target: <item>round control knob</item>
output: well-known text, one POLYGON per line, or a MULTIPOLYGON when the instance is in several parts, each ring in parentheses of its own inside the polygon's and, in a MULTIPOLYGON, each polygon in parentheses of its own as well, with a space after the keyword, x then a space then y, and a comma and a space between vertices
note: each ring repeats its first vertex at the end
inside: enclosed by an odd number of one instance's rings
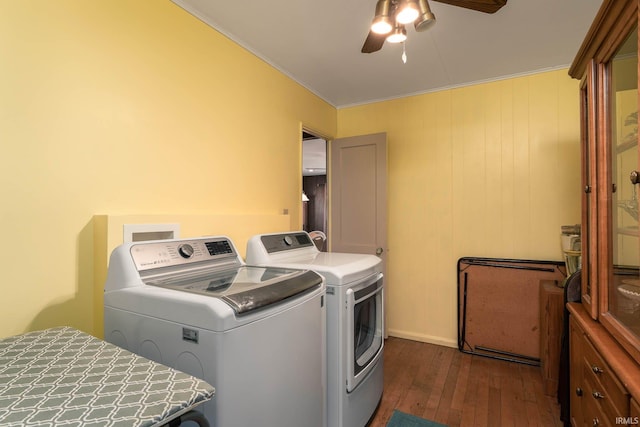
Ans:
POLYGON ((191 258, 194 253, 194 249, 191 245, 187 244, 179 245, 178 252, 182 257, 186 259, 191 258))
POLYGON ((291 236, 288 236, 284 237, 284 242, 287 246, 291 246, 293 244, 293 240, 291 236))

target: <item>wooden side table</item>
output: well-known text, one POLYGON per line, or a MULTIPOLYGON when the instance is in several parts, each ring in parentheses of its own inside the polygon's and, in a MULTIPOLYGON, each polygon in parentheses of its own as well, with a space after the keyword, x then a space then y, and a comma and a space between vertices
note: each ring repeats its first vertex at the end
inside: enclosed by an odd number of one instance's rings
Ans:
POLYGON ((559 365, 560 359, 564 309, 564 289, 557 286, 557 281, 547 280, 540 280, 540 356, 541 372, 543 379, 543 386, 545 394, 551 396, 555 396, 557 392, 559 376, 559 365))

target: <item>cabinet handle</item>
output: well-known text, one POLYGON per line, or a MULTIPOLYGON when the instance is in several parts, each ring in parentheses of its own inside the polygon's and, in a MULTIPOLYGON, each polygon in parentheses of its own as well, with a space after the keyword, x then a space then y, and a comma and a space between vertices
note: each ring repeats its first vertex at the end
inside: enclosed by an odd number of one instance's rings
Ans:
POLYGON ((633 185, 639 184, 640 182, 640 172, 636 171, 632 171, 630 174, 630 180, 633 185))
POLYGON ((589 185, 585 185, 584 190, 585 193, 591 193, 591 186, 589 185))
POLYGON ((580 397, 583 395, 583 390, 579 387, 577 387, 575 391, 576 395, 580 397))
POLYGON ((592 394, 592 396, 596 399, 603 399, 605 398, 604 394, 601 393, 597 391, 594 391, 592 394))
POLYGON ((593 419, 592 426, 594 427, 598 427, 600 424, 600 420, 596 417, 594 418, 593 419))
POLYGON ((600 374, 604 372, 603 369, 595 365, 594 364, 591 368, 594 373, 596 374, 600 374))

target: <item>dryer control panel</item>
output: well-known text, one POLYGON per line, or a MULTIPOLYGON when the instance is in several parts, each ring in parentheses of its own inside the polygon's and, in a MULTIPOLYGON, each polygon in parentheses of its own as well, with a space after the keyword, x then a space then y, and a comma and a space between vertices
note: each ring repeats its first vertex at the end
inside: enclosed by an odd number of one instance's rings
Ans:
POLYGON ((294 233, 289 233, 266 235, 261 236, 261 240, 264 247, 268 253, 272 253, 295 249, 304 247, 315 246, 307 233, 301 232, 296 232, 294 233))

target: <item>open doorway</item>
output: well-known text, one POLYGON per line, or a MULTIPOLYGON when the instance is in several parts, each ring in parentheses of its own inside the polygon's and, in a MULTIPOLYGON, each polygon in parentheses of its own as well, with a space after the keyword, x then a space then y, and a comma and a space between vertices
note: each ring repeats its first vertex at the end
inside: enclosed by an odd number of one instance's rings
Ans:
POLYGON ((303 207, 303 229, 309 233, 316 232, 320 232, 324 236, 323 243, 319 248, 326 251, 327 245, 326 239, 327 227, 327 160, 326 156, 327 148, 327 141, 323 138, 303 129, 302 136, 302 175, 303 191, 302 195, 303 207))

